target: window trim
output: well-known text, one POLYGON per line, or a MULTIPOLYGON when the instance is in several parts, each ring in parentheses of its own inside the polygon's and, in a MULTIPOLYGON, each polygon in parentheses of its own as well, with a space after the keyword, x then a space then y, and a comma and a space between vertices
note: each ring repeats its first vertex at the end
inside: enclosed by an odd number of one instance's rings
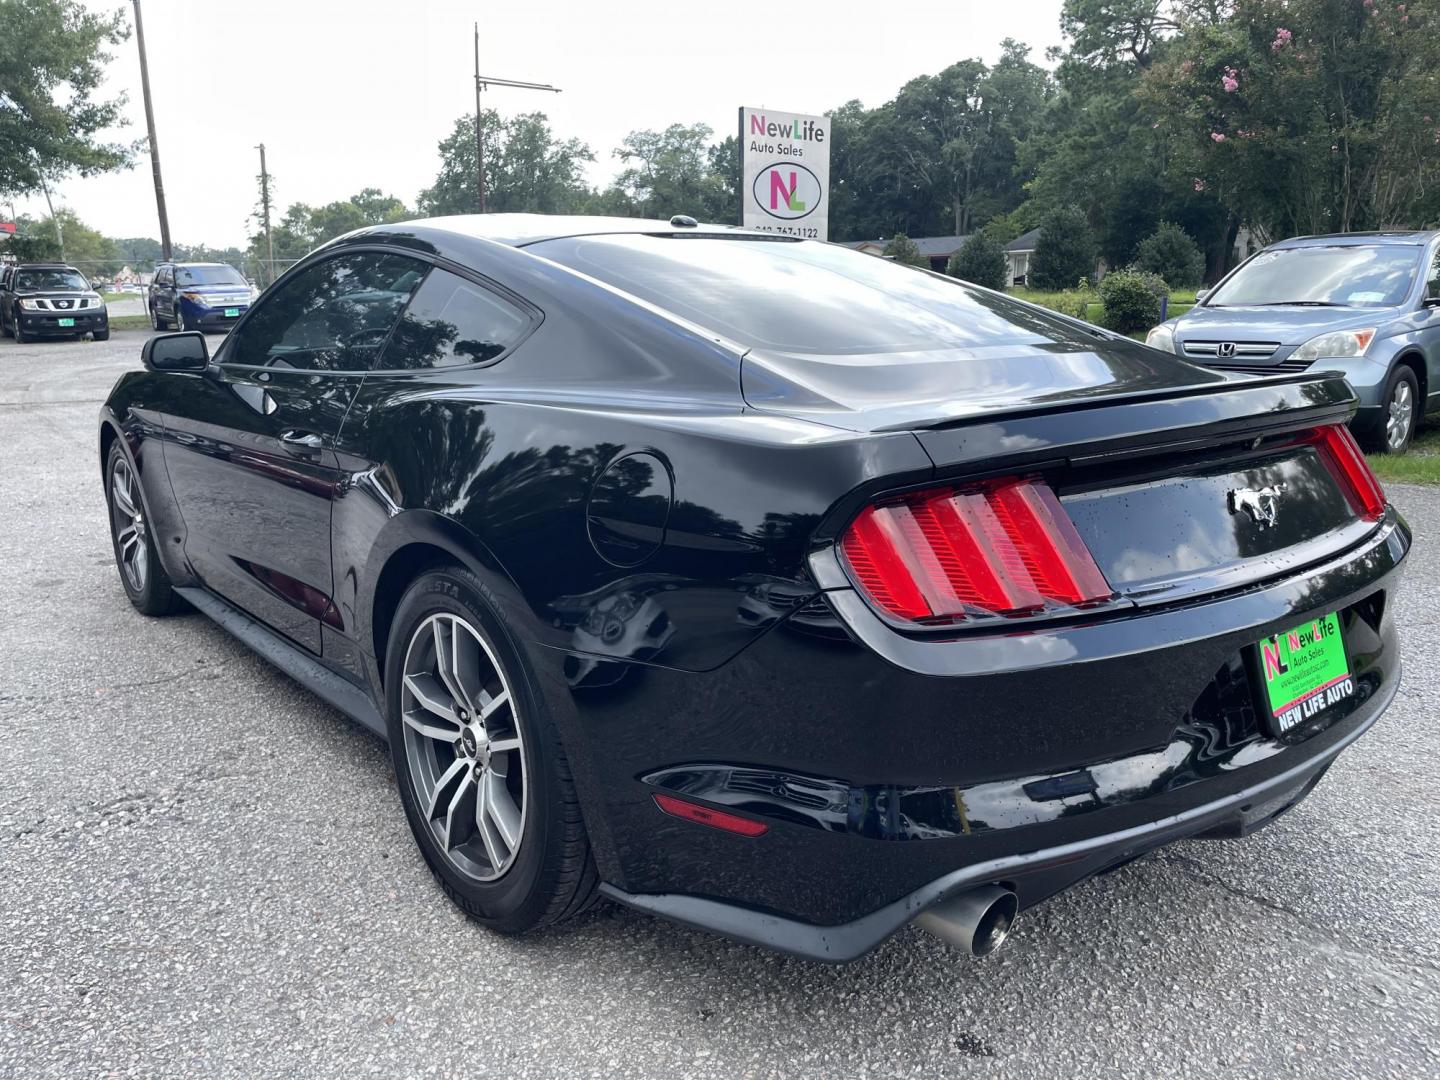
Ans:
MULTIPOLYGON (((308 375, 348 376, 384 375, 388 377, 421 377, 434 372, 489 368, 502 361, 529 338, 544 320, 543 310, 500 283, 444 257, 414 251, 399 245, 363 243, 321 248, 296 263, 266 289, 266 293, 286 283, 289 278, 325 261, 346 255, 366 253, 396 255, 411 259, 426 267, 424 275, 400 310, 394 323, 376 351, 376 360, 383 356, 400 322, 408 312, 409 306, 433 269, 442 269, 509 302, 528 318, 529 325, 504 352, 483 363, 468 362, 421 369, 394 369, 375 367, 329 371, 300 371, 308 375)), ((237 363, 227 360, 230 343, 260 306, 258 302, 250 305, 212 358, 213 364, 238 371, 277 371, 273 366, 237 363)))

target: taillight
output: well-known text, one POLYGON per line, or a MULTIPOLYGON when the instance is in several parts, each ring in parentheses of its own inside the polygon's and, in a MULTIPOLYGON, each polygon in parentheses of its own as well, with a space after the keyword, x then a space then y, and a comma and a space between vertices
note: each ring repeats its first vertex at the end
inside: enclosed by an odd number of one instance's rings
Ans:
POLYGON ((1361 517, 1377 521, 1384 513, 1386 502, 1383 490, 1348 427, 1340 424, 1317 429, 1302 440, 1315 446, 1361 517))
POLYGON ((933 489, 889 499, 862 511, 842 536, 840 547, 854 581, 875 605, 897 619, 915 622, 951 622, 975 617, 1021 615, 1094 603, 1112 598, 1113 592, 1051 488, 1038 477, 1012 477, 973 484, 933 489))

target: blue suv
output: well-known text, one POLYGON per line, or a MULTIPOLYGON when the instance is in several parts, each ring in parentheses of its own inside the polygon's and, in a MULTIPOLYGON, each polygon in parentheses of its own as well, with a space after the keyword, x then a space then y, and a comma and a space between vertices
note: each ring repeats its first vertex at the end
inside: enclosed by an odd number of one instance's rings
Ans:
POLYGON ((254 291, 239 271, 224 263, 159 263, 155 269, 147 305, 152 329, 199 330, 225 329, 237 322, 254 298, 254 291))
POLYGON ((1406 231, 1298 237, 1264 248, 1229 273, 1190 311, 1151 330, 1146 343, 1216 370, 1262 375, 1298 372, 1312 367, 1343 372, 1360 398, 1360 409, 1352 425, 1358 438, 1372 451, 1400 453, 1407 449, 1420 418, 1440 405, 1440 232, 1406 231))

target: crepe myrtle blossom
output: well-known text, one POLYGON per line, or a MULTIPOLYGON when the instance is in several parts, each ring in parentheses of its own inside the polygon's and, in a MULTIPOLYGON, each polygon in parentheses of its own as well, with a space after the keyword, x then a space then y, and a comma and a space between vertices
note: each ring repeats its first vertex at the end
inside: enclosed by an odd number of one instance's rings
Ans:
POLYGON ((1286 28, 1282 27, 1277 29, 1275 38, 1271 44, 1271 49, 1277 51, 1290 44, 1293 38, 1292 32, 1286 28))
POLYGON ((1204 192, 1206 189, 1206 181, 1201 178, 1195 178, 1193 182, 1194 190, 1197 192, 1204 192))
POLYGON ((1226 142, 1226 135, 1220 132, 1211 132, 1210 137, 1216 144, 1226 142))
POLYGON ((1236 69, 1232 67, 1227 67, 1222 78, 1222 86, 1227 93, 1234 93, 1238 88, 1238 73, 1236 69))

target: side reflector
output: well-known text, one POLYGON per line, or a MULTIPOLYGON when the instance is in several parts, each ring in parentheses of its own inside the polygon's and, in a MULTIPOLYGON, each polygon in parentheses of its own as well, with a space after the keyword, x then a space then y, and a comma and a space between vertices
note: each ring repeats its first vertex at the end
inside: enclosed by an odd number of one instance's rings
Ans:
POLYGON ((857 585, 881 609, 899 619, 952 621, 978 616, 1019 614, 1110 599, 1113 592, 1052 489, 1037 477, 1011 477, 977 484, 924 491, 864 509, 841 539, 841 550, 857 585))
POLYGON ((668 815, 748 837, 756 837, 768 833, 768 826, 762 822, 717 810, 670 795, 657 793, 653 797, 658 807, 668 815))
POLYGON ((1347 426, 1334 425, 1318 429, 1304 440, 1317 446, 1323 458, 1362 517, 1371 520, 1378 520, 1384 513, 1386 501, 1382 488, 1347 426))

